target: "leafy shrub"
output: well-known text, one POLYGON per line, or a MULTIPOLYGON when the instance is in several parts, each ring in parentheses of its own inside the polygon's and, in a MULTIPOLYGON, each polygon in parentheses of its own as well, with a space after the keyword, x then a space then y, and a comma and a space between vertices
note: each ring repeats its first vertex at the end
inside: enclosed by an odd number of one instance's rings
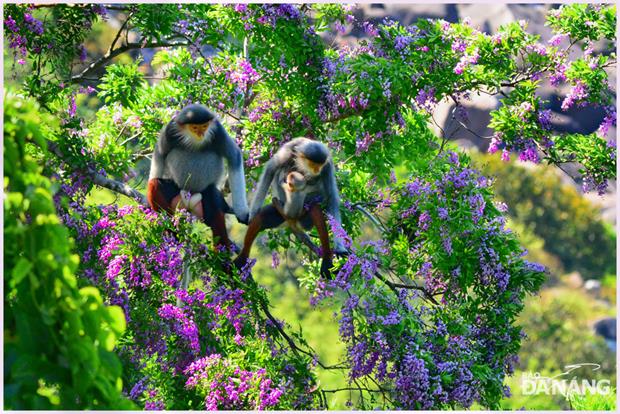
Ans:
POLYGON ((473 155, 485 173, 494 177, 500 184, 496 186, 497 197, 509 206, 508 214, 524 225, 531 231, 545 241, 545 250, 559 257, 567 271, 578 271, 586 278, 600 279, 607 273, 615 273, 616 267, 615 255, 616 247, 616 235, 600 217, 599 210, 582 197, 574 187, 563 183, 554 171, 547 168, 526 168, 513 163, 506 163, 494 157, 473 155))
POLYGON ((114 306, 104 306, 100 292, 94 286, 78 289, 75 274, 79 259, 72 251, 73 247, 66 228, 60 224, 52 198, 55 189, 49 179, 41 175, 41 169, 29 152, 28 143, 34 143, 42 148, 47 147, 40 126, 41 122, 52 123, 48 116, 40 113, 40 108, 29 100, 9 94, 5 96, 4 132, 5 218, 4 339, 5 378, 4 383, 5 409, 129 409, 135 406, 122 395, 121 363, 113 351, 117 340, 125 330, 125 322, 121 308, 114 306))
POLYGON ((616 408, 616 389, 611 387, 610 393, 606 395, 588 393, 584 395, 578 394, 573 394, 568 397, 570 402, 571 408, 575 410, 602 411, 614 411, 616 408))

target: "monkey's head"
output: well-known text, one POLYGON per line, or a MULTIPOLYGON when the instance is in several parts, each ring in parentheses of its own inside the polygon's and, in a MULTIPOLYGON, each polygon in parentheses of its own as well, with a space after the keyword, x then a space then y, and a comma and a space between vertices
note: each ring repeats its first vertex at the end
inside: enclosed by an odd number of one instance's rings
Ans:
POLYGON ((199 147, 210 141, 213 137, 213 132, 215 124, 216 118, 215 114, 208 110, 205 106, 197 104, 191 104, 182 109, 176 117, 175 122, 183 139, 184 143, 192 147, 199 147))
POLYGON ((317 141, 308 141, 302 144, 297 148, 296 161, 297 169, 305 176, 315 176, 319 175, 329 159, 329 150, 325 145, 317 141))
POLYGON ((292 193, 293 192, 301 191, 305 188, 306 184, 306 180, 304 176, 300 173, 296 171, 293 171, 288 174, 286 178, 285 186, 288 191, 292 193))

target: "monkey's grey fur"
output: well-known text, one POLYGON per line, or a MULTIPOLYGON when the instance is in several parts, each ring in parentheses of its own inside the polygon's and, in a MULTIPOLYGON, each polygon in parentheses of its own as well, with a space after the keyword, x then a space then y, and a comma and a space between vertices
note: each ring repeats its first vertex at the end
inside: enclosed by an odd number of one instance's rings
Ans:
POLYGON ((172 179, 180 189, 193 193, 200 192, 212 184, 219 188, 223 185, 225 177, 224 160, 228 163, 229 182, 232 193, 233 210, 238 220, 243 221, 247 220, 249 212, 246 193, 242 153, 237 145, 227 133, 215 115, 200 105, 192 105, 183 110, 179 115, 184 121, 189 117, 185 123, 191 122, 191 117, 199 115, 201 123, 212 122, 204 135, 204 139, 199 142, 186 132, 177 122, 176 118, 172 120, 161 131, 153 154, 149 179, 157 178, 172 179))
MULTIPOLYGON (((290 172, 297 171, 303 175, 305 182, 305 187, 295 197, 294 205, 288 205, 294 209, 302 207, 305 202, 315 195, 321 195, 326 203, 326 211, 337 223, 341 224, 339 192, 335 178, 334 164, 328 149, 324 144, 304 137, 300 137, 292 140, 281 147, 267 163, 260 178, 250 209, 250 220, 258 213, 262 206, 270 186, 272 186, 272 195, 286 204, 287 196, 285 189, 282 185, 290 172), (324 166, 316 176, 307 169, 298 155, 302 155, 319 164, 325 162, 324 166)), ((337 235, 334 239, 334 252, 339 254, 346 253, 346 249, 342 240, 337 235)))

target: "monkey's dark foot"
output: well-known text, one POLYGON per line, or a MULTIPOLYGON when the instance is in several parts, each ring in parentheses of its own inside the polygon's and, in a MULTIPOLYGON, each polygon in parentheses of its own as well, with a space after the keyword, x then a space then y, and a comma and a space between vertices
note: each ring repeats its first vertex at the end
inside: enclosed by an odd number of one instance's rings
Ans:
POLYGON ((255 261, 251 261, 246 257, 240 254, 233 262, 234 267, 238 270, 240 274, 242 279, 248 278, 246 277, 251 275, 251 269, 255 261))
POLYGON ((332 280, 333 276, 331 272, 331 268, 333 267, 333 264, 331 260, 323 259, 321 265, 320 271, 321 277, 322 277, 328 280, 332 280))
POLYGON ((234 266, 239 270, 240 270, 245 266, 247 262, 247 258, 241 257, 243 256, 238 256, 233 262, 234 266))

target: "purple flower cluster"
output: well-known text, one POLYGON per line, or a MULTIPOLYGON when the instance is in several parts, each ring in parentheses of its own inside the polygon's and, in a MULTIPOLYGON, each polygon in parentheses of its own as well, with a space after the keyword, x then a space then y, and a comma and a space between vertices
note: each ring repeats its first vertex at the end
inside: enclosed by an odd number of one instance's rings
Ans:
POLYGON ((584 104, 583 100, 584 101, 589 95, 586 85, 582 81, 578 80, 567 95, 563 101, 561 105, 561 110, 566 111, 572 107, 576 103, 580 104, 584 104))
POLYGON ((457 64, 454 69, 454 74, 461 75, 468 66, 472 65, 477 63, 479 58, 479 53, 477 49, 470 54, 466 54, 462 56, 457 64))
MULTIPOLYGON (((247 318, 250 313, 248 308, 249 304, 244 298, 244 291, 240 289, 231 290, 224 288, 220 288, 211 294, 209 301, 205 303, 205 307, 212 310, 217 319, 223 317, 227 324, 233 328, 235 333, 234 339, 238 344, 242 344, 243 338, 243 331, 247 318)), ((223 324, 213 320, 212 327, 219 327, 223 324)))
POLYGON ((453 52, 462 53, 466 52, 467 44, 464 40, 460 39, 457 39, 452 42, 451 48, 453 52))
POLYGON ((556 69, 550 76, 550 82, 553 86, 557 86, 561 83, 566 81, 566 72, 567 68, 565 64, 559 64, 556 69))
POLYGON ((558 47, 562 42, 568 38, 568 35, 566 34, 557 34, 553 36, 548 42, 549 45, 554 47, 558 47))
POLYGON ((377 28, 371 23, 367 21, 362 24, 365 33, 370 37, 375 37, 379 35, 379 32, 377 28))
POLYGON ((25 13, 24 16, 24 21, 28 30, 36 35, 40 36, 44 33, 43 25, 41 21, 35 18, 29 13, 25 13))
POLYGON ((171 321, 173 324, 173 331, 177 333, 188 345, 191 350, 197 354, 200 350, 199 337, 198 329, 192 317, 186 314, 184 310, 176 306, 169 304, 163 304, 157 312, 162 319, 171 321))
POLYGON ((106 7, 104 5, 100 4, 93 4, 92 7, 93 14, 94 13, 105 19, 107 16, 108 11, 106 7))
POLYGON ((257 7, 249 7, 245 4, 230 5, 237 13, 241 14, 241 20, 245 22, 244 25, 245 30, 250 30, 254 27, 250 20, 254 19, 258 23, 264 25, 268 24, 275 28, 277 24, 278 19, 291 20, 299 20, 302 16, 297 5, 289 4, 263 4, 257 7))
POLYGON ((417 95, 415 99, 418 109, 426 112, 431 113, 437 104, 437 100, 435 96, 435 88, 427 86, 419 90, 417 95))
POLYGON ((247 409, 264 410, 270 407, 275 407, 284 391, 279 387, 273 387, 271 378, 267 377, 265 369, 261 368, 255 371, 249 371, 233 366, 218 354, 213 354, 192 362, 183 372, 189 378, 184 386, 188 389, 196 389, 205 394, 205 409, 209 410, 230 409, 247 409))
POLYGON ((582 192, 587 193, 592 191, 596 191, 601 196, 605 194, 608 186, 608 180, 598 180, 590 174, 586 173, 583 177, 582 188, 582 192))
POLYGON ((540 44, 530 44, 526 46, 526 51, 530 53, 537 54, 541 56, 546 56, 548 52, 546 47, 540 44))
POLYGON ((598 129, 597 130, 597 134, 602 137, 607 136, 610 128, 616 126, 616 111, 615 107, 611 106, 607 106, 605 109, 605 116, 598 129))
POLYGON ((368 132, 364 133, 363 138, 356 141, 356 155, 360 156, 363 152, 367 152, 369 148, 375 141, 379 140, 383 137, 383 133, 380 131, 375 134, 371 134, 368 132))
POLYGON ((429 372, 425 365, 425 362, 412 354, 407 354, 401 361, 394 381, 395 389, 395 393, 399 401, 403 404, 403 408, 408 410, 417 409, 431 409, 433 406, 433 399, 431 393, 429 392, 430 386, 429 372))
POLYGON ((228 81, 237 86, 240 93, 245 93, 246 90, 260 79, 260 76, 257 71, 253 68, 251 63, 247 60, 243 59, 239 62, 239 66, 237 69, 226 72, 226 77, 228 81))
POLYGON ((18 23, 13 16, 9 15, 4 19, 5 33, 10 49, 13 49, 13 56, 17 63, 22 65, 25 64, 25 57, 27 56, 29 47, 35 53, 41 53, 43 47, 40 43, 41 36, 44 32, 43 23, 39 20, 33 17, 30 12, 25 12, 22 20, 18 23))
POLYGON ((550 130, 552 126, 551 124, 552 112, 550 109, 544 109, 546 110, 542 110, 538 111, 538 120, 542 128, 546 130, 550 130))
POLYGON ((412 36, 408 35, 399 35, 394 38, 394 49, 400 52, 405 52, 405 48, 406 49, 409 47, 410 43, 414 40, 412 36))

